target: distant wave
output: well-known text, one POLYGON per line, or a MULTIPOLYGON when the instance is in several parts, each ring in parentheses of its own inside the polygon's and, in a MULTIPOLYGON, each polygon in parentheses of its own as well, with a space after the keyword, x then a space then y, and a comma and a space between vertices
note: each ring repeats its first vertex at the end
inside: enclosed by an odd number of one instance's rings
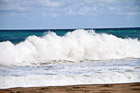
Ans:
POLYGON ((48 32, 47 34, 42 37, 33 36, 29 36, 24 42, 21 42, 17 44, 16 45, 8 41, 6 42, 1 42, 0 45, 0 65, 8 66, 15 65, 24 65, 37 64, 41 62, 47 62, 54 60, 58 61, 57 60, 61 61, 66 60, 77 62, 75 61, 94 60, 108 60, 115 59, 134 58, 140 58, 140 41, 136 39, 130 39, 132 38, 125 39, 119 38, 113 35, 102 33, 95 33, 95 31, 91 30, 87 30, 79 29, 81 30, 76 30, 72 32, 68 32, 66 35, 62 36, 55 35, 57 34, 53 32, 48 32))

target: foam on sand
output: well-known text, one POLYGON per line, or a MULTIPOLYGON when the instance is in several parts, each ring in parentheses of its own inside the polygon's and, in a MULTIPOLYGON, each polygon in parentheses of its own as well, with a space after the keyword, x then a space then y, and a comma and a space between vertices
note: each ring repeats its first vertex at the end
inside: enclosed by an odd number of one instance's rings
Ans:
POLYGON ((138 74, 140 73, 128 73, 130 72, 124 73, 111 73, 105 72, 107 73, 97 73, 93 75, 67 75, 69 76, 65 75, 46 75, 48 76, 43 75, 39 75, 35 76, 37 75, 20 76, 9 76, 3 77, 5 76, 0 76, 0 83, 1 81, 0 87, 1 89, 5 88, 18 87, 27 87, 44 86, 56 86, 69 85, 86 84, 102 84, 117 83, 124 82, 122 83, 135 82, 140 81, 139 75, 138 74))

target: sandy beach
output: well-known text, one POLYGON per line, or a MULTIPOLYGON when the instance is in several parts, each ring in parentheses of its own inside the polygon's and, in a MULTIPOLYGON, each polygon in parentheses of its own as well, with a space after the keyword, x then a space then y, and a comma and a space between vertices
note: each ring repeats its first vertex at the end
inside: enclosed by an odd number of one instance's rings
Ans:
POLYGON ((58 86, 42 87, 38 87, 22 88, 18 88, 2 89, 1 88, 0 93, 140 93, 140 83, 127 83, 125 84, 103 84, 87 85, 80 85, 64 86, 58 86))

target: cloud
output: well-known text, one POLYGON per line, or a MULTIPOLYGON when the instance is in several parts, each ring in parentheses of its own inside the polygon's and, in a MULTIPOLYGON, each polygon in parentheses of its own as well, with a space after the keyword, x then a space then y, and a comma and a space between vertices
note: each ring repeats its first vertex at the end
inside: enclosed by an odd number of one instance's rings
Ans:
POLYGON ((127 12, 126 14, 130 16, 133 15, 131 16, 139 14, 138 12, 127 12))
POLYGON ((48 0, 36 0, 36 3, 39 2, 37 3, 43 6, 50 7, 57 7, 61 6, 61 2, 60 1, 48 0))
POLYGON ((122 10, 120 7, 107 6, 107 8, 111 11, 118 12, 122 10))
POLYGON ((118 12, 115 14, 120 15, 133 16, 140 15, 140 12, 118 12))
POLYGON ((27 7, 23 7, 22 4, 24 2, 20 2, 17 0, 1 0, 0 3, 0 11, 3 12, 11 13, 12 12, 19 13, 17 12, 21 13, 19 12, 25 12, 29 11, 29 8, 27 7))
MULTIPOLYGON (((117 0, 85 0, 85 2, 87 2, 87 3, 92 3, 93 4, 93 3, 113 3, 113 2, 116 2, 117 0)), ((118 1, 119 1, 119 0, 118 1)))
POLYGON ((41 9, 39 10, 43 9, 41 7, 47 8, 46 7, 49 9, 54 7, 58 7, 61 6, 61 3, 57 1, 51 0, 21 0, 23 1, 19 0, 0 0, 0 10, 6 12, 14 12, 12 11, 19 12, 24 12, 31 11, 29 12, 35 11, 41 9))
POLYGON ((0 3, 9 3, 14 2, 14 0, 0 0, 0 3))
MULTIPOLYGON (((13 12, 16 13, 28 13, 37 14, 42 14, 42 16, 52 16, 50 15, 57 17, 55 16, 62 15, 67 15, 71 16, 72 15, 89 16, 98 16, 106 14, 115 15, 131 15, 129 16, 139 15, 140 7, 139 3, 140 4, 139 0, 124 0, 126 1, 118 0, 0 0, 0 11, 6 12, 9 13, 13 12)), ((0 13, 1 14, 3 12, 0 12, 0 13)))
POLYGON ((95 15, 96 9, 98 8, 94 7, 82 6, 83 7, 78 6, 74 7, 74 8, 70 6, 71 7, 67 7, 64 11, 66 14, 75 15, 80 15, 84 16, 95 15))

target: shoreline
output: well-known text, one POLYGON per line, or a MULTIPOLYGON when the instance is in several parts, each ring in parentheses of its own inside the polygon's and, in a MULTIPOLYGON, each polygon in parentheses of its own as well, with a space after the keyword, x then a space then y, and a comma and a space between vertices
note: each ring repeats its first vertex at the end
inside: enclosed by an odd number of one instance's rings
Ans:
POLYGON ((137 83, 125 83, 109 84, 94 84, 80 85, 76 85, 60 86, 47 86, 45 87, 46 86, 34 87, 25 87, 21 88, 23 87, 17 88, 1 89, 0 88, 0 93, 140 93, 140 82, 135 82, 137 83))

